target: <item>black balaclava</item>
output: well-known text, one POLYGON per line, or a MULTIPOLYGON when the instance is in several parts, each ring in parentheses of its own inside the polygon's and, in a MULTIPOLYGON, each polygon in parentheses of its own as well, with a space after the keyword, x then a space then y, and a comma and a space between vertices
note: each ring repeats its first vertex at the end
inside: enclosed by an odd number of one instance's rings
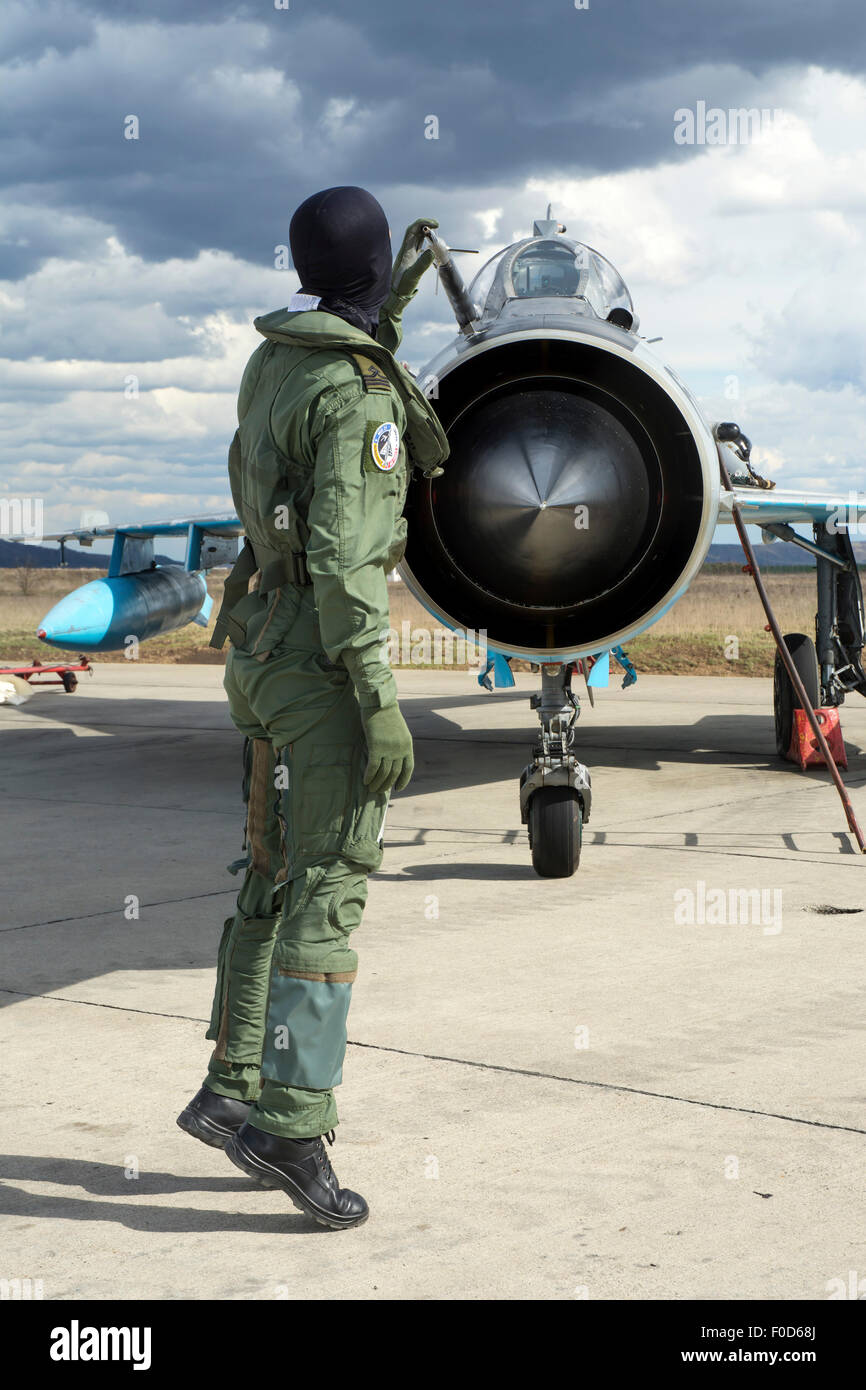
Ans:
POLYGON ((360 187, 340 186, 321 191, 306 199, 295 211, 290 223, 290 245, 294 266, 300 278, 302 292, 320 297, 319 308, 339 316, 375 338, 380 308, 389 293, 392 270, 392 255, 387 219, 382 207, 370 193, 360 187))

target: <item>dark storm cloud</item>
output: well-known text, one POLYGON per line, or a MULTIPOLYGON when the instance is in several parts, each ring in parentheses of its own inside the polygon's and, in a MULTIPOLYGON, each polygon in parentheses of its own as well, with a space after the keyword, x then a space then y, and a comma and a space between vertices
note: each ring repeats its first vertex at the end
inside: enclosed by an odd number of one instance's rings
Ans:
MULTIPOLYGON (((274 245, 286 241, 289 211, 309 192, 333 182, 361 182, 375 189, 395 218, 416 215, 411 188, 465 190, 530 176, 609 171, 691 156, 672 142, 673 109, 702 97, 718 104, 772 104, 760 99, 767 72, 778 64, 815 62, 850 70, 863 64, 861 0, 768 0, 694 4, 679 0, 593 0, 584 12, 565 0, 505 0, 494 6, 451 1, 422 7, 395 0, 358 3, 292 0, 289 10, 227 0, 83 0, 33 13, 11 0, 4 22, 6 63, 0 96, 4 138, 0 144, 0 183, 11 200, 41 204, 46 220, 39 237, 7 242, 10 258, 0 265, 0 277, 15 277, 42 260, 59 209, 85 214, 113 227, 126 246, 149 259, 195 255, 202 247, 218 247, 263 265, 272 261, 274 245), (121 122, 128 113, 141 118, 141 139, 124 141, 121 122), (740 73, 736 90, 709 69, 696 77, 696 64, 740 73), (424 139, 424 117, 438 116, 439 140, 424 139)), ((70 250, 58 234, 55 254, 70 250)))
POLYGON ((391 0, 291 0, 290 10, 275 11, 270 0, 80 0, 79 7, 89 13, 138 20, 156 18, 167 24, 234 18, 268 22, 276 28, 315 16, 339 19, 382 51, 402 57, 411 76, 422 56, 443 73, 450 64, 488 62, 515 89, 544 82, 554 102, 576 81, 592 74, 633 78, 706 61, 737 62, 758 68, 769 64, 812 61, 853 70, 865 60, 866 34, 860 0, 720 0, 590 0, 589 10, 576 12, 572 0, 501 0, 495 5, 452 0, 426 5, 391 0), (567 41, 562 24, 573 19, 592 25, 592 33, 575 33, 573 44, 567 41))

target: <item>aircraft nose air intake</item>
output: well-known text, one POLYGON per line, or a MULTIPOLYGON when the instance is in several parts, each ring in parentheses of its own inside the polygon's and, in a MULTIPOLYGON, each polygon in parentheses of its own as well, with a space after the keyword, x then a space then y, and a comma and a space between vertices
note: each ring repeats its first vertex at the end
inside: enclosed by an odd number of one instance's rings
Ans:
POLYGON ((441 534, 446 548, 465 576, 495 599, 511 605, 557 609, 591 602, 619 585, 644 555, 659 522, 653 504, 660 491, 660 471, 649 438, 636 419, 625 422, 586 390, 574 389, 505 389, 460 418, 451 435, 452 454, 442 487, 441 534))
POLYGON ((555 327, 551 332, 529 319, 480 341, 438 369, 435 407, 448 434, 452 452, 441 478, 413 480, 407 502, 409 537, 403 573, 416 596, 441 620, 458 629, 486 629, 488 646, 504 653, 542 661, 552 656, 575 657, 614 647, 647 626, 699 568, 710 542, 717 512, 718 458, 711 432, 671 373, 630 339, 627 349, 609 336, 618 330, 555 327))

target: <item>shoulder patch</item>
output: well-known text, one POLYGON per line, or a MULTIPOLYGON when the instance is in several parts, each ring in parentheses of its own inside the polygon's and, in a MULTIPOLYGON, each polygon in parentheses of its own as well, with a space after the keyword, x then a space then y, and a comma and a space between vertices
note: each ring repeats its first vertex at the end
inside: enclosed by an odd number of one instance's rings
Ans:
POLYGON ((365 392, 375 392, 390 393, 392 388, 388 377, 377 364, 362 354, 358 353, 352 353, 354 358, 361 371, 365 392))
POLYGON ((397 425, 391 421, 382 423, 375 427, 372 433, 370 444, 370 451, 373 465, 378 470, 384 472, 391 472, 395 467, 399 457, 400 435, 397 425))

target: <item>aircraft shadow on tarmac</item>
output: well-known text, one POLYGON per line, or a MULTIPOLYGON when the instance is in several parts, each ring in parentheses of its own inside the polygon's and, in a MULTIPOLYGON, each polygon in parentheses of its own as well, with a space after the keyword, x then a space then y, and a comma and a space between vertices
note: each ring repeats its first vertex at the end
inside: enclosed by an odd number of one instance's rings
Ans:
MULTIPOLYGON (((123 971, 213 969, 221 922, 231 909, 240 881, 225 873, 225 865, 240 852, 243 818, 240 785, 241 741, 222 706, 192 701, 105 701, 98 708, 73 696, 29 701, 25 713, 64 718, 77 729, 107 733, 108 737, 80 737, 68 728, 14 726, 15 711, 3 711, 4 877, 17 900, 0 925, 6 963, 0 1005, 19 1002, 27 995, 55 994, 79 982, 123 971), (34 838, 49 815, 56 879, 15 885, 20 864, 32 862, 34 838), (86 847, 88 830, 95 844, 78 864, 75 905, 66 903, 63 831, 66 815, 77 816, 76 843, 86 847), (117 866, 128 863, 136 890, 141 892, 141 919, 132 930, 118 909, 117 866), (190 816, 192 861, 177 828, 183 815, 190 816), (100 858, 115 869, 105 882, 93 868, 100 858)), ((547 891, 532 869, 517 806, 517 776, 527 758, 534 733, 521 691, 494 697, 514 707, 515 722, 504 729, 462 730, 451 714, 468 707, 473 692, 453 696, 405 700, 404 707, 416 734, 417 769, 413 797, 459 788, 514 781, 514 810, 502 826, 418 824, 397 798, 389 816, 389 844, 402 850, 401 869, 384 868, 375 878, 389 882, 458 879, 532 884, 532 891, 547 891), (412 860, 411 849, 441 846, 439 858, 412 860), (496 862, 510 846, 517 846, 519 862, 496 862)), ((790 779, 793 789, 805 785, 797 769, 774 758, 771 717, 727 711, 663 727, 604 727, 602 710, 582 728, 581 752, 592 769, 622 769, 635 777, 635 802, 641 803, 640 773, 659 768, 659 758, 685 766, 750 767, 790 779)), ((847 836, 828 831, 819 843, 800 826, 768 837, 751 825, 727 822, 717 830, 655 829, 637 817, 624 827, 586 828, 584 855, 602 857, 608 847, 709 854, 720 868, 731 854, 765 860, 789 853, 827 865, 827 854, 854 854, 847 836)), ((863 784, 866 761, 849 743, 849 785, 863 784)), ((202 998, 189 1015, 204 1013, 210 1004, 202 998)), ((807 781, 828 776, 821 771, 810 773, 807 781)))
MULTIPOLYGON (((81 741, 70 729, 16 729, 10 720, 2 730, 5 774, 28 771, 30 780, 39 778, 38 763, 73 755, 79 777, 85 764, 87 784, 93 790, 106 770, 116 782, 120 745, 124 770, 151 785, 166 757, 172 780, 177 780, 179 748, 191 761, 188 782, 195 782, 201 771, 193 744, 199 737, 211 744, 207 761, 217 782, 237 782, 241 742, 222 704, 154 698, 75 703, 76 696, 35 695, 23 709, 27 717, 59 718, 76 728, 110 736, 108 747, 103 739, 81 741)), ((456 695, 401 700, 416 743, 416 773, 413 795, 516 778, 531 755, 537 728, 524 691, 498 692, 490 698, 470 687, 456 695), (507 728, 483 726, 466 728, 448 712, 482 708, 484 699, 515 706, 513 724, 507 728), (437 752, 436 744, 472 746, 472 759, 437 752)), ((678 723, 640 724, 641 706, 636 704, 632 724, 605 724, 603 709, 584 708, 577 731, 576 750, 589 767, 653 771, 665 763, 742 766, 797 777, 796 769, 775 756, 772 717, 727 710, 678 723)), ((846 737, 851 785, 866 774, 864 751, 846 737)), ((62 770, 52 761, 55 775, 62 770)))

